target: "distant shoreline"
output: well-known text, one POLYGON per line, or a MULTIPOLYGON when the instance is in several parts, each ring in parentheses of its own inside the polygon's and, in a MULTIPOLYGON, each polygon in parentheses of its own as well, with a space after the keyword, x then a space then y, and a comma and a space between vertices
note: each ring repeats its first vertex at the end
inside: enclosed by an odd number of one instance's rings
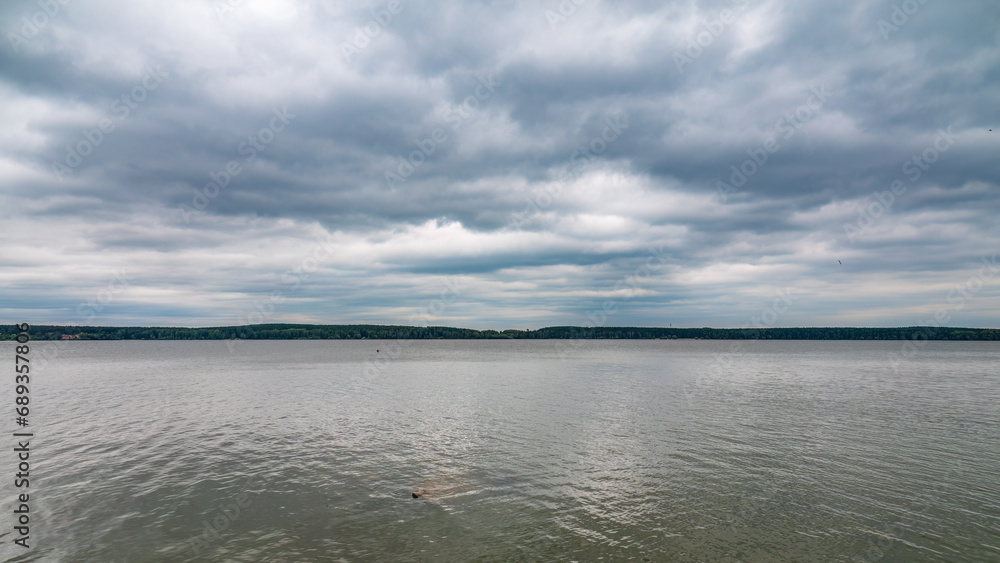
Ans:
MULTIPOLYGON (((933 327, 926 326, 883 328, 831 327, 769 328, 727 328, 599 327, 556 326, 530 330, 481 330, 440 326, 422 327, 394 325, 320 325, 298 324, 263 324, 192 328, 166 327, 110 327, 39 325, 31 326, 29 333, 32 340, 339 340, 508 339, 620 339, 639 340, 662 339, 744 340, 923 340, 1000 341, 1000 329, 992 328, 933 327)), ((17 333, 16 326, 0 324, 0 341, 12 341, 17 333)))

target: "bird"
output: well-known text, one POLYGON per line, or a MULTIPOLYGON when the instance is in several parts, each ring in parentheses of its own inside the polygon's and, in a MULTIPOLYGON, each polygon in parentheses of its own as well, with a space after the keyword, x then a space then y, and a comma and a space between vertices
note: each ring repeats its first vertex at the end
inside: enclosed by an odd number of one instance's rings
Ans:
POLYGON ((842 265, 842 263, 838 258, 838 263, 842 265))
POLYGON ((380 350, 378 349, 375 351, 378 353, 380 353, 380 350))

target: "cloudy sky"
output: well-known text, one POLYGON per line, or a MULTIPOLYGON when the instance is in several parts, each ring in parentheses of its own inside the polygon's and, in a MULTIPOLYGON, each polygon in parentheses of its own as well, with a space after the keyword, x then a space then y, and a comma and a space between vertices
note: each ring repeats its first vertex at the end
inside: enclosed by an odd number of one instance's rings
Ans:
POLYGON ((128 2, 46 0, 3 2, 0 16, 6 43, 0 54, 0 321, 68 324, 205 326, 271 322, 434 324, 496 329, 559 325, 656 326, 1000 326, 1000 190, 1000 4, 993 0, 698 1, 396 1, 136 0, 128 2))

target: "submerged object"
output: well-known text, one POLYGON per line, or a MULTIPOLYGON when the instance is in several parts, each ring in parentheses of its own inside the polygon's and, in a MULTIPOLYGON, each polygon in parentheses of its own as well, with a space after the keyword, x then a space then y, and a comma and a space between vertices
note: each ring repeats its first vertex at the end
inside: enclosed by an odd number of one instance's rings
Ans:
POLYGON ((415 499, 419 498, 431 503, 440 504, 460 496, 476 493, 478 489, 475 483, 471 482, 460 472, 449 470, 445 470, 430 477, 412 484, 411 497, 415 499))

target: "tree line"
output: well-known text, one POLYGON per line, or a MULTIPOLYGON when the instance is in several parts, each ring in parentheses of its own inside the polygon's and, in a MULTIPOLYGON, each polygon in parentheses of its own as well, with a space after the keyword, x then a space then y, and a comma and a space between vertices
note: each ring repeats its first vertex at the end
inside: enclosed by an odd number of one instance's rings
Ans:
MULTIPOLYGON (((1000 340, 1000 329, 933 327, 860 328, 852 327, 758 328, 721 329, 717 328, 605 327, 582 327, 566 326, 548 327, 535 330, 481 330, 440 326, 423 327, 388 325, 320 325, 298 324, 262 324, 221 327, 190 328, 172 327, 108 327, 37 325, 31 326, 29 333, 32 340, 58 340, 72 335, 82 340, 209 340, 242 339, 292 340, 307 339, 620 339, 722 339, 809 340, 970 340, 989 341, 1000 340)), ((0 325, 0 340, 13 340, 18 332, 14 325, 0 325)))

